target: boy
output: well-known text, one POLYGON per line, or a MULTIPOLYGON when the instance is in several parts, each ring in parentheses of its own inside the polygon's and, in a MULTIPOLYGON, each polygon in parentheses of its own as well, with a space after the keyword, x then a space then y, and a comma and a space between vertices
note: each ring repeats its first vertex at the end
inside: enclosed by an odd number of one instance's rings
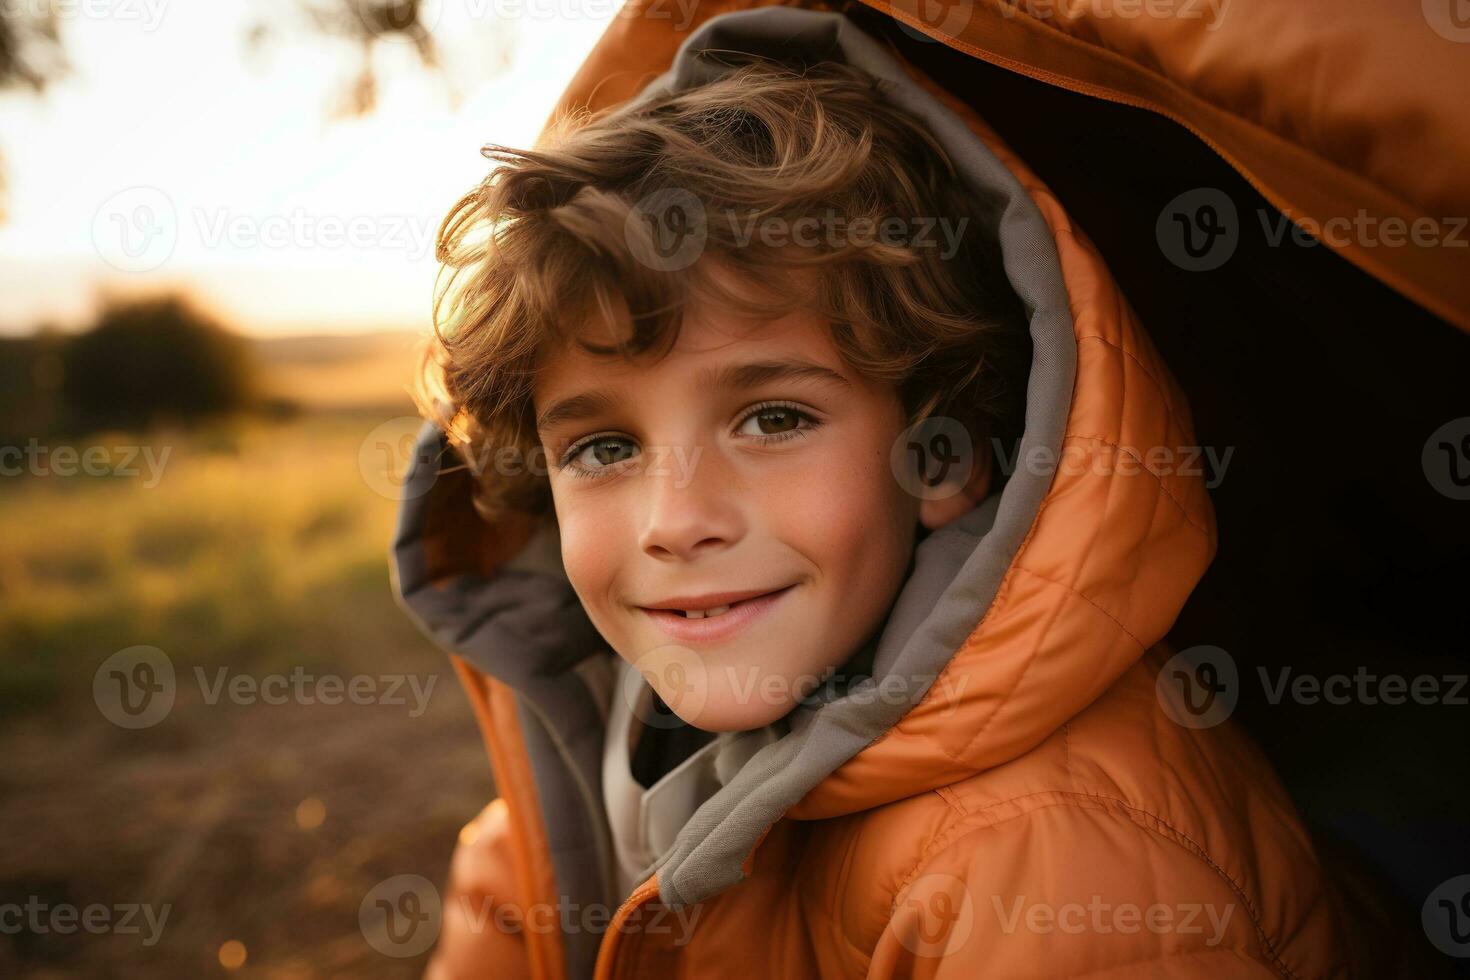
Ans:
POLYGON ((454 273, 439 302, 429 410, 466 464, 406 507, 396 547, 404 603, 456 656, 492 750, 501 797, 474 824, 456 857, 432 976, 945 977, 1346 976, 1338 920, 1307 839, 1266 763, 1226 725, 1195 725, 1160 683, 1161 639, 1215 549, 1213 516, 1199 476, 1135 466, 1151 447, 1190 444, 1185 401, 1093 254, 1035 179, 1006 161, 839 16, 775 8, 717 18, 685 43, 673 69, 631 104, 567 124, 535 151, 491 150, 502 166, 456 206, 441 231, 440 258, 454 273), (760 57, 779 52, 800 71, 760 57))

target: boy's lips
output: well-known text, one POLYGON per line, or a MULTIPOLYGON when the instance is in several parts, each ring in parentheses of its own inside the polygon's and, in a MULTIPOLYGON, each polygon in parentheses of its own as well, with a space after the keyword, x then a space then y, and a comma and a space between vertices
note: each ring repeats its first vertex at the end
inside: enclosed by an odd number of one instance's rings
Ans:
POLYGON ((761 617, 795 586, 793 585, 765 591, 715 593, 662 600, 655 606, 641 606, 638 608, 675 641, 686 644, 715 642, 733 636, 761 617), (725 612, 699 618, 687 618, 685 610, 716 610, 728 606, 725 612))

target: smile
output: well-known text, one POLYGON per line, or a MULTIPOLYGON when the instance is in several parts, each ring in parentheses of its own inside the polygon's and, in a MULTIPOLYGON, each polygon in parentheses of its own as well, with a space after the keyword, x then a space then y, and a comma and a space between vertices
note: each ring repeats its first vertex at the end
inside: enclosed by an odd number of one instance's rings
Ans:
POLYGON ((672 598, 651 606, 637 607, 674 640, 685 643, 714 641, 728 638, 760 618, 795 586, 787 586, 775 589, 672 598))

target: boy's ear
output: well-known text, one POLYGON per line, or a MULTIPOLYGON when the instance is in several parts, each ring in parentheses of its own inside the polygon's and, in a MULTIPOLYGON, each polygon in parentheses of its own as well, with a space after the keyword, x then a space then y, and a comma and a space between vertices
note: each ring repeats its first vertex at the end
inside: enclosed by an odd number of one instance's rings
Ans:
POLYGON ((969 478, 956 492, 933 499, 921 499, 919 506, 919 519, 922 526, 931 531, 941 528, 974 508, 988 496, 994 470, 994 456, 987 439, 975 442, 974 458, 969 478))

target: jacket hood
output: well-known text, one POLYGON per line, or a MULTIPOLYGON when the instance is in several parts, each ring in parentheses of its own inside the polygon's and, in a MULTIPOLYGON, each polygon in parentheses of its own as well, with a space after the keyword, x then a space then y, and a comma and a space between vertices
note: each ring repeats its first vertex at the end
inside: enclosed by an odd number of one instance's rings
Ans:
MULTIPOLYGON (((729 782, 697 810, 657 869, 661 900, 675 907, 700 901, 740 881, 747 858, 777 819, 828 819, 933 790, 1006 762, 1038 744, 1094 700, 1168 630, 1215 551, 1215 525, 1185 400, 1085 236, 1071 226, 1053 197, 965 105, 902 64, 840 14, 772 6, 716 16, 683 41, 671 66, 643 90, 650 94, 698 85, 729 69, 706 52, 716 49, 756 52, 789 61, 844 60, 883 80, 883 95, 928 126, 950 153, 976 199, 976 224, 996 238, 1010 283, 1027 311, 1033 343, 1022 440, 1012 459, 999 459, 1004 485, 964 518, 924 539, 874 650, 871 676, 829 699, 797 706, 785 735, 756 752, 729 782)), ((491 527, 474 515, 464 473, 440 471, 445 449, 437 431, 424 427, 393 547, 395 582, 402 605, 436 641, 481 673, 514 690, 559 887, 595 895, 606 843, 600 789, 604 692, 587 666, 609 655, 563 574, 554 534, 514 520, 491 527)))

